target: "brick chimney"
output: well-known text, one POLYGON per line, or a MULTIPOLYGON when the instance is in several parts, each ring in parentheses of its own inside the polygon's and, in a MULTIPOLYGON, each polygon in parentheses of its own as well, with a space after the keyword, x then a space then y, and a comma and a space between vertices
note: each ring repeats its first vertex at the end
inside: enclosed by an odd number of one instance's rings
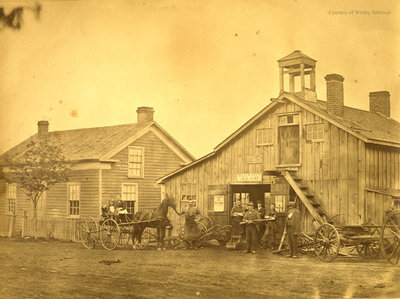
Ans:
POLYGON ((374 92, 370 92, 369 95, 370 101, 369 105, 370 109, 371 112, 380 113, 388 117, 390 117, 390 93, 387 91, 378 91, 374 92))
POLYGON ((138 107, 137 110, 137 122, 138 124, 142 124, 150 122, 154 121, 153 120, 154 109, 151 107, 138 107))
POLYGON ((40 121, 39 120, 37 124, 38 126, 38 134, 42 136, 43 135, 48 133, 49 123, 48 121, 44 120, 40 121))
POLYGON ((331 114, 337 116, 343 116, 344 106, 344 92, 343 83, 344 79, 342 75, 336 74, 327 74, 325 78, 327 86, 327 111, 331 114))

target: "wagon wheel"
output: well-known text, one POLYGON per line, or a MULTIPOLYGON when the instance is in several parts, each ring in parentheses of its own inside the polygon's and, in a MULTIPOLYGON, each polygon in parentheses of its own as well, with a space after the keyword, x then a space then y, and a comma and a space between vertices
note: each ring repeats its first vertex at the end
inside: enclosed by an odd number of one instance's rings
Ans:
POLYGON ((157 244, 157 228, 147 227, 143 230, 141 241, 141 248, 145 248, 148 246, 156 246, 157 244))
POLYGON ((231 225, 226 225, 219 229, 219 235, 217 239, 220 243, 225 244, 229 242, 231 238, 231 225))
POLYGON ((379 242, 380 241, 373 241, 369 242, 367 241, 360 244, 355 245, 356 250, 360 256, 364 259, 367 259, 374 258, 378 257, 380 253, 379 242))
POLYGON ((322 260, 326 262, 332 262, 337 256, 339 252, 340 246, 340 238, 338 233, 336 229, 332 224, 324 223, 318 228, 315 234, 314 241, 314 251, 318 257, 322 260))
POLYGON ((131 233, 127 232, 124 231, 120 233, 120 235, 117 245, 119 248, 123 248, 127 246, 129 242, 130 238, 130 234, 131 233))
POLYGON ((80 230, 80 234, 81 240, 84 246, 88 249, 92 249, 94 248, 98 238, 98 234, 99 232, 97 223, 93 217, 89 217, 91 218, 85 218, 81 224, 80 230))
POLYGON ((201 215, 197 221, 195 222, 199 222, 204 224, 206 228, 211 228, 213 225, 212 219, 211 218, 207 216, 201 215))
POLYGON ((197 232, 196 237, 197 235, 197 241, 200 242, 205 241, 207 234, 207 228, 205 224, 201 222, 197 222, 197 232))
MULTIPOLYGON (((378 257, 381 251, 380 248, 380 242, 378 238, 375 240, 376 239, 369 240, 365 240, 359 244, 355 244, 355 248, 358 253, 363 259, 367 259, 376 258, 378 257)), ((369 235, 373 237, 377 237, 380 235, 378 227, 373 223, 366 223, 366 225, 370 224, 374 226, 368 229, 369 233, 369 235)))
POLYGON ((388 215, 383 224, 381 234, 381 251, 384 256, 390 263, 394 264, 398 264, 400 256, 400 211, 395 211, 388 215))
POLYGON ((104 248, 108 250, 113 250, 118 244, 120 236, 120 230, 119 226, 115 220, 111 219, 106 219, 101 226, 100 233, 100 239, 104 248))

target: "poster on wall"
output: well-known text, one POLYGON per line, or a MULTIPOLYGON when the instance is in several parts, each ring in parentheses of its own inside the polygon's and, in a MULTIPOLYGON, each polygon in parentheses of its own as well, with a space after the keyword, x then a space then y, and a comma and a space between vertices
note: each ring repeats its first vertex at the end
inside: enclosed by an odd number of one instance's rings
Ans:
POLYGON ((275 195, 275 208, 277 212, 284 212, 285 210, 285 195, 275 195))
POLYGON ((224 212, 224 195, 214 195, 214 212, 224 212))

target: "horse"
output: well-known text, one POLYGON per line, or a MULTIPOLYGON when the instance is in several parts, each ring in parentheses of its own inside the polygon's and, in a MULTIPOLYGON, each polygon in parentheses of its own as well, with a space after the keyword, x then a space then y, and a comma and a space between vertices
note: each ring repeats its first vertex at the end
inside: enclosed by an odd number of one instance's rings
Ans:
POLYGON ((164 240, 166 228, 171 223, 167 217, 168 211, 168 207, 170 207, 174 210, 177 215, 181 215, 183 213, 176 211, 176 205, 173 198, 166 194, 165 198, 162 201, 158 207, 152 210, 140 210, 134 214, 134 221, 140 221, 140 223, 134 223, 132 233, 132 240, 135 245, 135 238, 139 243, 133 247, 136 248, 140 248, 142 235, 145 228, 148 227, 157 228, 157 247, 159 250, 164 249, 164 240))

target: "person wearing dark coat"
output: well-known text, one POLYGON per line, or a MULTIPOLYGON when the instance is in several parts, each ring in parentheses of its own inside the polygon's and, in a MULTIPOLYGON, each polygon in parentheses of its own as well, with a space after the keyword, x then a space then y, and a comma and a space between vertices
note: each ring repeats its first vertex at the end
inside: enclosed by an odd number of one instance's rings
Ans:
POLYGON ((245 213, 245 209, 242 205, 241 201, 240 200, 236 200, 235 205, 231 210, 230 216, 232 217, 232 228, 231 235, 234 236, 238 236, 243 234, 244 233, 244 229, 240 224, 240 223, 243 219, 245 213))
POLYGON ((200 214, 200 211, 195 207, 194 206, 195 201, 191 199, 188 203, 189 206, 186 211, 183 212, 185 215, 184 235, 183 238, 186 244, 186 249, 194 249, 194 242, 197 237, 197 224, 195 220, 196 216, 200 214))
MULTIPOLYGON (((258 236, 258 241, 262 246, 261 241, 261 240, 264 234, 266 227, 265 223, 263 222, 257 224, 258 236)), ((261 201, 257 201, 257 207, 256 209, 260 215, 260 218, 263 219, 264 219, 265 215, 265 209, 262 205, 262 203, 261 201)))
POLYGON ((258 240, 257 224, 253 221, 261 218, 257 210, 255 210, 252 202, 249 202, 248 205, 249 210, 245 213, 243 220, 244 223, 245 221, 246 229, 246 238, 247 248, 244 252, 248 253, 252 252, 251 253, 255 254, 258 240))
POLYGON ((264 218, 270 220, 266 223, 266 227, 265 232, 261 240, 263 244, 264 248, 268 248, 273 249, 275 244, 275 237, 277 233, 278 227, 276 218, 277 214, 274 204, 271 204, 270 207, 269 213, 264 218))
POLYGON ((297 237, 300 235, 301 231, 301 215, 300 211, 296 208, 296 205, 294 201, 289 201, 288 205, 287 226, 287 232, 290 249, 290 254, 286 257, 290 257, 297 258, 298 256, 298 250, 297 237))

